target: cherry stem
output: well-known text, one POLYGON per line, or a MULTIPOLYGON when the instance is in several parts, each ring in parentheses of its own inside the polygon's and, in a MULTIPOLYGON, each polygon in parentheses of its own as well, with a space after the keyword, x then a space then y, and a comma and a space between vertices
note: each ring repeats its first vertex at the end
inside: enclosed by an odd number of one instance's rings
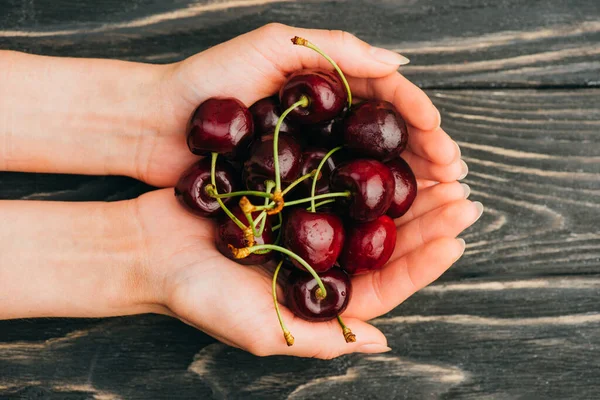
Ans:
MULTIPOLYGON (((233 222, 242 230, 246 230, 247 228, 226 206, 219 197, 216 197, 217 202, 224 211, 233 222)), ((219 195, 218 194, 216 183, 216 162, 219 154, 214 151, 211 155, 211 183, 214 188, 215 195, 219 195)))
POLYGON ((298 101, 293 104, 287 109, 282 113, 278 120, 274 131, 273 142, 273 155, 275 178, 275 193, 281 192, 281 181, 279 165, 278 154, 278 146, 279 132, 282 124, 285 118, 291 112, 295 109, 299 107, 307 107, 309 104, 309 99, 303 94, 298 101))
POLYGON ((327 153, 323 158, 317 167, 315 175, 313 179, 311 191, 311 212, 315 212, 316 205, 315 204, 315 194, 317 182, 319 179, 321 170, 328 159, 336 152, 342 148, 342 146, 334 148, 327 153))
POLYGON ((352 95, 349 84, 345 76, 335 61, 332 59, 318 47, 316 45, 305 39, 297 36, 291 39, 291 40, 294 45, 300 45, 311 49, 315 51, 325 58, 334 68, 337 72, 342 80, 347 92, 348 98, 348 106, 351 107, 352 103, 352 95))
POLYGON ((344 323, 339 315, 338 314, 337 319, 342 329, 346 343, 349 343, 356 342, 356 337, 352 332, 344 323))
POLYGON ((216 194, 216 188, 212 185, 207 185, 205 189, 206 193, 211 197, 216 199, 217 198, 221 199, 242 196, 250 196, 263 197, 269 199, 272 197, 270 193, 266 193, 261 191, 249 191, 251 190, 244 191, 232 192, 224 194, 216 194))
POLYGON ((288 346, 292 346, 294 343, 294 338, 287 328, 282 318, 277 298, 277 277, 283 263, 282 259, 278 264, 274 272, 272 282, 272 295, 275 308, 278 320, 280 325, 283 332, 284 337, 288 346))
MULTIPOLYGON (((283 218, 280 212, 278 215, 279 219, 279 223, 277 226, 279 230, 278 235, 275 241, 275 244, 280 244, 281 239, 282 235, 282 229, 280 229, 283 223, 283 218)), ((273 230, 275 230, 274 228, 273 230)))
POLYGON ((260 250, 272 250, 280 252, 294 259, 300 263, 315 279, 319 287, 315 294, 318 300, 322 300, 326 297, 327 293, 322 281, 318 275, 310 265, 306 261, 296 254, 289 250, 283 247, 277 245, 267 244, 261 244, 252 246, 242 249, 250 253, 253 253, 260 250))
POLYGON ((310 179, 310 178, 315 176, 316 174, 316 170, 314 170, 309 173, 304 175, 297 179, 282 191, 282 195, 284 196, 292 190, 292 189, 305 180, 310 179))
POLYGON ((300 204, 314 200, 319 200, 332 198, 337 197, 349 197, 352 195, 350 191, 343 191, 345 192, 341 192, 327 193, 302 199, 291 201, 286 203, 285 206, 290 206, 300 204))
MULTIPOLYGON (((254 223, 257 225, 259 224, 257 223, 261 223, 260 229, 258 231, 258 235, 256 236, 260 237, 264 231, 266 224, 266 211, 263 210, 257 219, 254 223), (262 218, 262 221, 259 220, 262 218)), ((265 183, 266 189, 266 193, 270 194, 272 190, 275 186, 275 182, 271 180, 266 180, 265 183)), ((264 205, 268 205, 269 203, 269 199, 265 197, 264 205)))
MULTIPOLYGON (((337 200, 333 199, 328 199, 330 200, 325 200, 315 204, 314 207, 317 208, 323 205, 335 202, 337 200)), ((311 211, 312 207, 308 207, 307 210, 307 211, 311 211)), ((313 211, 314 213, 314 210, 313 211)))

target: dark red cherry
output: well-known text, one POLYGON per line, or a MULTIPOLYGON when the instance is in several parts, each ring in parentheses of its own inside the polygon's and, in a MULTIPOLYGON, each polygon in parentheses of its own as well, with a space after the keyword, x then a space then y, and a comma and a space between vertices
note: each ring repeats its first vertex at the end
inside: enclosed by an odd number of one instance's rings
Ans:
MULTIPOLYGON (((243 248, 248 246, 243 232, 224 212, 217 222, 216 235, 215 241, 217 249, 226 257, 244 265, 264 264, 274 258, 274 253, 270 252, 265 254, 252 254, 245 258, 235 259, 228 245, 231 245, 237 248, 243 248)), ((255 237, 255 244, 272 244, 275 240, 269 220, 266 221, 264 231, 260 237, 255 237)), ((247 218, 237 205, 229 210, 245 225, 248 226, 247 218)), ((256 212, 252 214, 253 218, 257 218, 260 212, 256 212)))
POLYGON ((374 158, 384 162, 398 157, 406 147, 408 139, 408 131, 405 121, 391 103, 384 101, 368 101, 353 107, 344 120, 343 133, 343 139, 348 148, 360 156, 374 158))
MULTIPOLYGON (((342 249, 345 237, 343 223, 340 217, 332 213, 318 212, 313 213, 301 208, 295 208, 288 213, 285 219, 283 229, 283 245, 303 259, 318 273, 327 271, 334 265, 342 249)), ((300 263, 292 259, 292 263, 301 269, 305 269, 300 263)))
MULTIPOLYGON (((327 159, 321 170, 321 175, 317 182, 315 190, 315 195, 323 194, 329 192, 329 182, 331 174, 340 163, 341 157, 339 157, 340 150, 327 159)), ((324 157, 329 151, 321 148, 310 148, 303 151, 300 176, 306 175, 316 169, 324 157)), ((306 197, 310 196, 313 182, 312 178, 304 181, 298 186, 299 190, 298 191, 300 195, 306 197)))
MULTIPOLYGON (((255 134, 258 136, 273 134, 278 120, 281 115, 281 110, 277 96, 271 96, 273 97, 264 98, 253 104, 249 109, 253 117, 255 134)), ((280 133, 285 133, 293 135, 297 134, 297 129, 286 117, 283 121, 280 127, 280 133)))
MULTIPOLYGON (((249 190, 264 190, 264 179, 275 180, 275 174, 273 154, 273 138, 271 134, 260 138, 252 145, 249 158, 244 164, 244 179, 249 190), (256 183, 263 185, 261 189, 257 189, 256 183)), ((278 147, 279 169, 281 177, 281 181, 287 183, 291 182, 298 178, 301 170, 302 150, 300 144, 292 137, 288 135, 279 135, 278 147)))
POLYGON ((333 119, 340 114, 347 104, 348 100, 346 91, 340 78, 335 71, 331 71, 320 69, 303 69, 292 74, 284 84, 280 90, 279 96, 282 110, 286 110, 296 102, 300 100, 303 95, 309 99, 309 105, 306 107, 299 107, 295 109, 288 115, 290 119, 302 124, 313 124, 324 123, 333 119))
POLYGON ((213 151, 228 157, 236 157, 238 150, 244 150, 253 138, 253 123, 252 116, 249 111, 239 100, 232 98, 211 98, 200 104, 192 116, 190 128, 187 139, 188 146, 191 152, 198 155, 207 155, 213 151))
POLYGON ((349 217, 358 222, 366 222, 371 221, 386 213, 393 199, 394 191, 394 178, 390 169, 379 161, 367 159, 357 159, 344 164, 333 171, 330 181, 331 192, 337 192, 350 191, 352 195, 348 198, 339 198, 340 206, 347 208, 349 217))
MULTIPOLYGON (((202 217, 215 217, 221 213, 221 209, 216 199, 209 196, 205 190, 207 185, 211 184, 211 162, 210 158, 204 158, 194 164, 185 171, 181 176, 175 187, 175 195, 182 205, 191 212, 202 217)), ((216 164, 215 173, 215 180, 218 193, 223 194, 239 190, 239 184, 237 179, 237 175, 232 165, 225 161, 218 159, 216 164)), ((224 198, 222 203, 229 204, 233 198, 224 198)))
POLYGON ((330 149, 338 146, 343 143, 343 117, 342 115, 323 124, 313 125, 307 126, 306 135, 309 143, 316 147, 322 147, 330 149))
POLYGON ((386 214, 392 218, 398 218, 406 213, 416 198, 417 192, 417 184, 415 176, 410 167, 402 158, 399 158, 388 162, 386 164, 392 172, 395 182, 395 188, 393 200, 386 214))
POLYGON ((340 256, 339 261, 341 267, 350 274, 359 274, 379 269, 389 260, 395 248, 397 235, 395 223, 389 216, 383 215, 377 219, 368 223, 357 224, 347 227, 347 235, 343 250, 340 256))
POLYGON ((285 290, 286 298, 286 306, 297 316, 303 319, 314 322, 321 322, 330 320, 335 318, 345 310, 351 298, 352 292, 352 288, 350 278, 345 272, 335 266, 324 273, 319 275, 326 289, 326 297, 322 300, 317 299, 315 293, 319 287, 313 276, 307 272, 296 269, 289 276, 285 290))

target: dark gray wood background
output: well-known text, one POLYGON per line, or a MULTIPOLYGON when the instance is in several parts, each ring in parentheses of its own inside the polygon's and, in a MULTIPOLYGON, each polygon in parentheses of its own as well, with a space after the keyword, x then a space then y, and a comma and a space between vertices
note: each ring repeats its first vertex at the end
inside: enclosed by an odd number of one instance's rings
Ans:
MULTIPOLYGON (((0 398, 115 399, 236 399, 240 398, 403 399, 600 399, 600 5, 599 0, 351 0, 345 1, 209 0, 0 0, 0 48, 52 55, 115 58, 160 63, 178 60, 271 21, 300 26, 347 30, 372 43, 400 51, 412 60, 404 73, 427 90, 442 111, 444 128, 458 140, 471 171, 466 181, 472 188, 472 198, 482 201, 487 209, 480 223, 463 235, 468 244, 465 256, 433 286, 426 289, 374 323, 387 335, 393 351, 379 356, 354 355, 326 361, 280 357, 260 358, 229 348, 175 320, 154 315, 100 320, 35 320, 0 322, 0 398)), ((128 199, 152 188, 127 178, 0 173, 0 198, 83 201, 128 199)))

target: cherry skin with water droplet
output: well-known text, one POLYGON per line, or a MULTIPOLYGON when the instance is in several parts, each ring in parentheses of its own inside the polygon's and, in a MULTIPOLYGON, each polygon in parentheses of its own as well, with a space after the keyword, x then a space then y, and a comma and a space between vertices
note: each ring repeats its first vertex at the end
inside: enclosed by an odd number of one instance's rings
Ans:
MULTIPOLYGON (((295 208, 288 212, 285 218, 283 228, 283 246, 296 254, 309 264, 316 272, 321 273, 330 269, 335 263, 342 249, 345 239, 343 222, 340 217, 332 213, 320 212, 313 213, 302 208, 295 208)), ((304 269, 303 265, 291 258, 292 263, 298 268, 304 269)))
MULTIPOLYGON (((250 152, 250 156, 244 164, 244 181, 249 190, 259 190, 264 191, 264 181, 267 179, 275 181, 275 165, 273 155, 273 135, 267 135, 258 139, 252 146, 250 152)), ((280 135, 278 145, 279 170, 282 182, 287 183, 291 182, 298 178, 300 173, 301 168, 302 152, 300 144, 292 136, 286 135, 280 135)))
MULTIPOLYGON (((239 259, 235 259, 228 245, 231 245, 236 248, 241 248, 248 247, 243 231, 224 213, 217 221, 217 225, 215 239, 217 249, 226 257, 243 265, 257 265, 266 263, 274 258, 274 252, 270 252, 265 254, 251 254, 247 257, 239 259)), ((275 238, 269 220, 267 220, 264 231, 260 237, 255 237, 255 245, 266 244, 273 244, 275 238)), ((247 227, 249 224, 243 212, 237 205, 229 210, 247 227)), ((260 214, 260 212, 255 212, 251 215, 255 220, 260 214)))
POLYGON ((350 274, 360 274, 379 269, 385 265, 393 253, 396 244, 397 230, 394 222, 389 216, 385 215, 373 221, 360 224, 354 224, 347 227, 347 231, 345 244, 339 259, 340 266, 350 274))
MULTIPOLYGON (((327 159, 320 172, 321 176, 317 181, 315 191, 315 195, 324 194, 329 192, 329 183, 331 174, 340 164, 343 157, 340 153, 342 151, 338 151, 327 159)), ((310 148, 303 151, 300 176, 306 175, 317 169, 318 166, 324 157, 329 151, 321 148, 310 148)), ((305 197, 310 197, 313 181, 312 178, 304 181, 298 186, 298 195, 305 197)))
MULTIPOLYGON (((219 204, 216 199, 208 195, 205 189, 211 182, 211 162, 210 158, 205 158, 191 165, 180 177, 175 187, 175 195, 181 204, 189 211, 201 217, 215 217, 221 214, 221 209, 219 204)), ((215 168, 215 182, 219 194, 224 194, 233 192, 239 190, 238 175, 231 164, 225 161, 218 159, 215 168)), ((223 198, 223 203, 227 205, 234 199, 232 198, 223 198)))
POLYGON ((238 100, 234 98, 209 98, 196 109, 192 117, 187 138, 188 147, 192 153, 199 155, 207 155, 214 152, 230 158, 235 157, 239 151, 245 150, 253 137, 253 119, 248 109, 238 100))
MULTIPOLYGON (((277 96, 273 96, 271 97, 263 98, 252 105, 249 109, 253 117, 255 135, 260 136, 273 134, 279 118, 281 115, 281 109, 277 96)), ((294 136, 298 130, 290 121, 287 117, 280 126, 280 133, 286 133, 294 136)))
POLYGON ((417 184, 415 176, 410 167, 402 158, 399 158, 388 162, 386 164, 392 172, 395 182, 395 188, 392 202, 386 214, 392 218, 398 218, 405 214, 409 209, 413 203, 417 195, 417 184))
POLYGON ((313 322, 324 322, 335 318, 346 309, 352 295, 352 286, 349 276, 339 268, 335 267, 319 275, 325 287, 327 294, 324 300, 319 300, 315 293, 319 287, 313 276, 307 272, 296 269, 290 275, 285 286, 286 306, 297 316, 305 320, 313 322))
POLYGON ((317 124, 324 123, 333 119, 341 113, 347 104, 348 100, 347 94, 341 78, 335 72, 321 69, 303 69, 292 74, 280 89, 279 96, 282 110, 286 110, 299 100, 305 95, 308 99, 310 104, 306 107, 298 107, 288 114, 290 119, 301 124, 317 124))
POLYGON ((367 101, 352 108, 344 120, 343 127, 343 141, 350 150, 361 156, 373 158, 384 162, 399 157, 401 152, 406 148, 408 137, 408 129, 404 120, 393 104, 386 101, 367 101))
POLYGON ((394 178, 390 169, 381 162, 369 159, 356 159, 341 165, 333 171, 330 181, 331 192, 338 192, 348 191, 352 194, 347 198, 338 198, 338 202, 341 208, 346 209, 349 217, 353 220, 359 222, 366 222, 371 221, 386 213, 392 202, 394 193, 394 178))

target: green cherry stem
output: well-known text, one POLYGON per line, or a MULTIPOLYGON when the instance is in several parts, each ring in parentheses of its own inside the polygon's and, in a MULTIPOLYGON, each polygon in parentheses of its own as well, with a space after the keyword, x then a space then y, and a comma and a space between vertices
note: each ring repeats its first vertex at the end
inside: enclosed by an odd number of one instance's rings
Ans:
POLYGON ((340 197, 349 197, 352 195, 350 191, 343 191, 345 192, 341 192, 327 193, 302 199, 292 201, 285 203, 285 206, 290 206, 300 204, 314 200, 320 200, 333 198, 340 197))
POLYGON ((257 245, 240 249, 231 248, 235 258, 242 258, 257 251, 264 250, 272 250, 280 252, 298 261, 316 280, 319 287, 314 295, 320 300, 325 299, 327 293, 322 281, 318 275, 310 265, 302 258, 286 248, 277 245, 267 244, 263 244, 257 245))
POLYGON ((292 189, 305 180, 309 179, 315 176, 316 174, 316 170, 314 170, 309 173, 302 176, 293 182, 287 187, 282 191, 282 195, 284 196, 292 190, 292 189))
POLYGON ((283 263, 282 259, 278 264, 274 272, 272 282, 272 294, 274 305, 279 323, 283 332, 284 337, 288 346, 292 346, 294 343, 294 338, 290 332, 287 328, 282 318, 277 298, 277 277, 283 263))
POLYGON ((337 72, 342 80, 347 92, 348 98, 348 106, 351 107, 352 103, 352 95, 349 84, 345 76, 335 61, 326 54, 318 47, 316 45, 305 39, 297 36, 291 39, 291 40, 294 45, 300 45, 311 49, 315 51, 325 58, 334 68, 337 72))
POLYGON ((293 104, 287 109, 283 112, 279 118, 274 131, 273 142, 273 155, 275 178, 275 193, 281 193, 281 179, 279 166, 278 153, 278 146, 279 132, 282 124, 287 115, 295 109, 299 107, 307 107, 309 104, 309 99, 303 94, 298 101, 293 104))
POLYGON ((272 197, 270 193, 267 193, 259 191, 252 191, 248 190, 246 191, 242 191, 232 192, 224 194, 217 194, 215 188, 211 185, 207 185, 206 189, 205 189, 208 195, 216 199, 220 199, 227 198, 242 196, 250 196, 263 197, 269 199, 272 197))
POLYGON ((328 159, 336 152, 342 148, 342 146, 334 148, 327 153, 323 158, 317 167, 315 175, 313 179, 311 191, 311 210, 314 214, 316 208, 315 203, 315 198, 314 200, 315 195, 316 187, 318 179, 319 179, 321 170, 328 159))
MULTIPOLYGON (((335 199, 328 199, 330 200, 325 200, 315 204, 314 207, 317 208, 326 204, 332 203, 336 201, 335 199)), ((311 211, 312 210, 312 206, 311 206, 306 209, 307 211, 311 211)), ((314 210, 313 211, 314 213, 314 210)))
MULTIPOLYGON (((254 223, 256 224, 261 223, 260 228, 258 231, 258 236, 261 236, 264 231, 266 224, 266 211, 263 210, 257 219, 258 220, 254 223), (258 221, 261 217, 263 221, 258 221)), ((275 182, 271 180, 267 180, 266 182, 265 180, 266 193, 270 194, 273 189, 275 186, 275 182)), ((269 204, 269 199, 265 198, 264 204, 265 206, 269 204)))
POLYGON ((344 323, 339 315, 338 314, 337 319, 342 329, 346 343, 356 342, 356 337, 352 332, 344 323))
MULTIPOLYGON (((216 197, 217 202, 224 211, 228 216, 238 227, 244 231, 248 228, 229 210, 219 197, 216 197)), ((219 154, 215 152, 211 153, 211 184, 213 185, 215 193, 218 195, 216 183, 216 162, 219 154)))

